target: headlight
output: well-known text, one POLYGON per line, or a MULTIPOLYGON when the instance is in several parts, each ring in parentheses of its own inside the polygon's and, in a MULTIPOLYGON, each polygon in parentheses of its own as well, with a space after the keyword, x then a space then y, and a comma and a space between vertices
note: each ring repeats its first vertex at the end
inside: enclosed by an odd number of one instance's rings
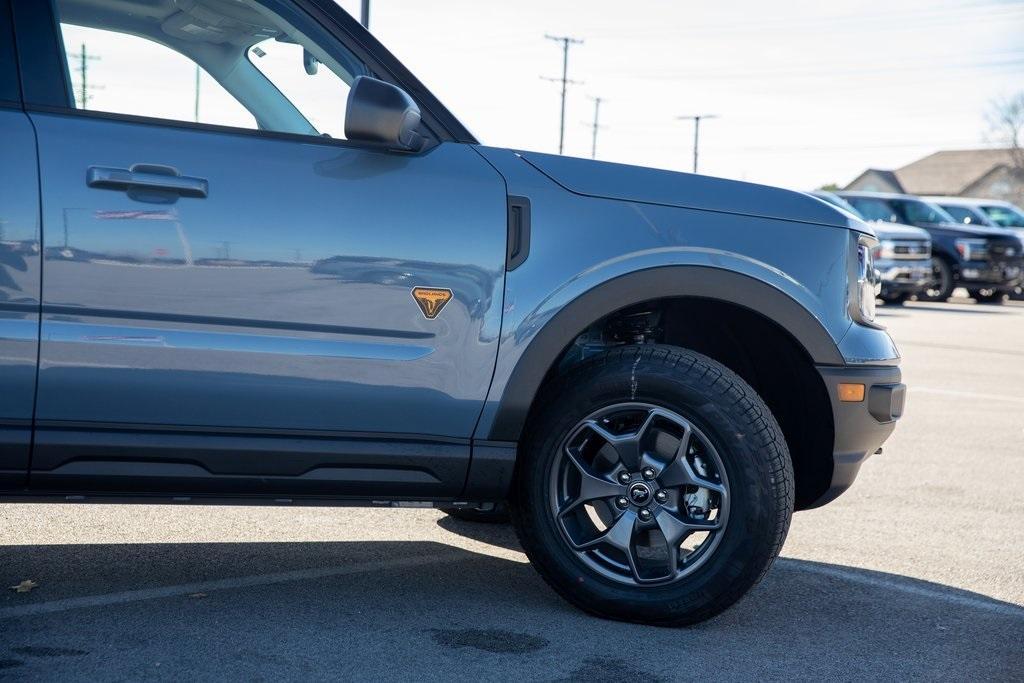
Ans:
POLYGON ((855 292, 857 311, 862 322, 873 323, 875 319, 876 307, 876 297, 880 291, 881 284, 880 279, 874 265, 872 254, 872 245, 863 241, 857 241, 857 255, 855 292))
POLYGON ((955 243, 957 251, 963 259, 967 261, 978 260, 984 260, 987 256, 988 251, 986 239, 957 239, 955 243))
POLYGON ((872 250, 872 255, 873 259, 888 260, 893 260, 896 256, 896 243, 891 240, 882 240, 877 247, 872 250))

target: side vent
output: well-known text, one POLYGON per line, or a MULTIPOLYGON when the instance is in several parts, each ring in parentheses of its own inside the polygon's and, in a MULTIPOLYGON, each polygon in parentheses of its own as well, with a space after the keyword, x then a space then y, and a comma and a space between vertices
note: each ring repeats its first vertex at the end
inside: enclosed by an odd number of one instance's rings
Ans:
POLYGON ((515 196, 508 196, 508 232, 507 247, 506 270, 513 271, 525 262, 529 254, 530 244, 530 201, 527 197, 515 196))

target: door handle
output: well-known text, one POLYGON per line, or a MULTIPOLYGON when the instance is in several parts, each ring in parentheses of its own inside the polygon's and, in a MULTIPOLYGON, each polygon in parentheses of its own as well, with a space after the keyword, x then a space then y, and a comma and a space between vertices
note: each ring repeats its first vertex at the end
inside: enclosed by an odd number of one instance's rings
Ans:
POLYGON ((119 190, 150 190, 170 192, 183 197, 206 198, 208 194, 209 182, 203 178, 183 176, 174 167, 150 164, 136 164, 127 169, 93 166, 87 169, 87 185, 93 188, 119 190))

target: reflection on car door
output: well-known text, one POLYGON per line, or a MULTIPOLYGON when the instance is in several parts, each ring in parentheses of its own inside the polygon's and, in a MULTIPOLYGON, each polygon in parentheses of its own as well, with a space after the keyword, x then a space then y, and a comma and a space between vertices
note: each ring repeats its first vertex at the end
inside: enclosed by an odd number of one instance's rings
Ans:
MULTIPOLYGON (((40 245, 35 139, 28 117, 20 110, 8 108, 0 101, 0 199, 0 490, 24 486, 28 467, 35 390, 39 327, 40 245)), ((0 41, 4 33, 0 21, 0 41)))

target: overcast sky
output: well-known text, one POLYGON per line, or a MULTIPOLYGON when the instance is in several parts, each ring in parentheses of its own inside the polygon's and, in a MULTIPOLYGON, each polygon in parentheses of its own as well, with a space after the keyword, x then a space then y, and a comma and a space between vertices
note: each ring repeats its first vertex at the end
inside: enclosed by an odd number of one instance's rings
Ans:
MULTIPOLYGON (((721 117, 702 124, 700 172, 805 190, 829 182, 847 183, 866 167, 895 168, 938 149, 986 146, 984 112, 988 101, 1024 89, 1024 0, 890 0, 883 2, 805 0, 717 2, 622 0, 372 0, 371 30, 487 144, 557 152, 560 86, 540 79, 561 73, 561 48, 543 34, 570 35, 586 41, 570 49, 570 77, 585 83, 569 88, 565 153, 589 157, 593 96, 603 97, 598 159, 684 170, 692 168, 692 123, 673 120, 676 115, 710 113, 721 117)), ((360 0, 341 0, 340 4, 358 18, 360 0)))

